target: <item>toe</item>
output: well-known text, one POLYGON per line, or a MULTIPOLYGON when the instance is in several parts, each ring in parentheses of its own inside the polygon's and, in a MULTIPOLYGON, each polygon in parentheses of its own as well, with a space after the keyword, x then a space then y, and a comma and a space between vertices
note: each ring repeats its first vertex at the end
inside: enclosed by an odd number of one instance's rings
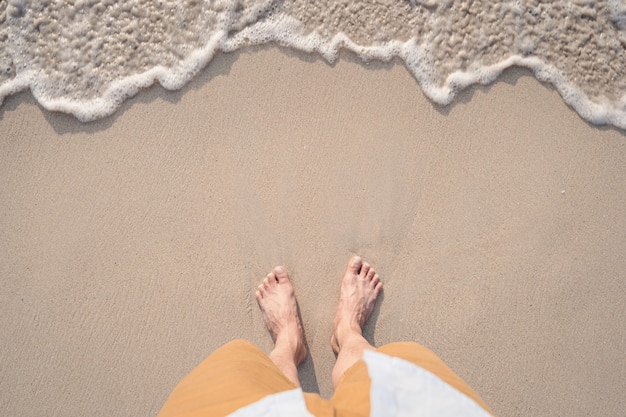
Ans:
POLYGON ((254 294, 258 294, 258 297, 257 297, 259 300, 263 298, 267 291, 263 283, 261 283, 258 287, 256 293, 254 294))
POLYGON ((278 283, 281 283, 286 282, 290 279, 286 270, 283 266, 277 266, 274 270, 273 274, 274 274, 276 278, 278 283))
POLYGON ((367 280, 371 281, 374 277, 376 274, 373 268, 370 268, 367 274, 367 280))
POLYGON ((270 287, 271 287, 277 284, 277 280, 276 275, 272 272, 270 273, 269 273, 264 281, 268 283, 266 284, 270 287))
POLYGON ((364 263, 362 266, 360 274, 361 277, 364 278, 366 277, 370 270, 370 266, 368 263, 364 263))
POLYGON ((258 302, 259 301, 262 299, 262 295, 260 289, 255 292, 255 296, 258 302))
POLYGON ((348 271, 354 274, 354 275, 358 275, 361 271, 362 265, 362 259, 358 256, 353 256, 350 261, 348 265, 348 271))
POLYGON ((383 286, 382 282, 378 282, 375 288, 376 294, 377 294, 382 290, 383 286))
POLYGON ((380 281, 379 276, 376 274, 375 273, 371 281, 371 283, 372 287, 376 287, 376 286, 380 281))

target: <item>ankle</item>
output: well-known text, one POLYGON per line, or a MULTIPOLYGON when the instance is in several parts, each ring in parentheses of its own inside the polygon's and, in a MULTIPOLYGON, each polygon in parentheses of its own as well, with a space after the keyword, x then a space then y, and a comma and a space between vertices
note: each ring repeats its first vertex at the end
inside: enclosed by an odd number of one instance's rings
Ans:
POLYGON ((347 343, 352 339, 362 339, 362 329, 358 324, 354 323, 341 323, 336 326, 335 332, 335 337, 336 341, 340 348, 347 343))
POLYGON ((272 352, 276 355, 288 358, 292 361, 297 365, 303 360, 306 355, 306 351, 303 344, 299 341, 294 339, 287 336, 283 336, 279 335, 276 339, 274 348, 272 352))

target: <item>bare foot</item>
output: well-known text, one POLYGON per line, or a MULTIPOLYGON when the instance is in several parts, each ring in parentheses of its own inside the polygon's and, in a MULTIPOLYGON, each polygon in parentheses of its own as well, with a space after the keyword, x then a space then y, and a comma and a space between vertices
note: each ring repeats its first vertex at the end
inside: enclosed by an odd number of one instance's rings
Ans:
POLYGON ((379 277, 371 267, 367 263, 363 263, 360 257, 354 256, 350 261, 342 281, 339 305, 337 311, 334 322, 335 327, 331 340, 331 345, 335 353, 339 353, 346 337, 355 332, 362 336, 362 328, 369 318, 375 305, 377 297, 382 289, 382 282, 380 282, 379 277))
POLYGON ((304 343, 302 327, 298 315, 297 304, 293 287, 285 268, 279 266, 270 272, 259 286, 255 294, 263 314, 267 327, 275 342, 275 348, 286 349, 292 357, 296 366, 303 361, 306 356, 306 350, 304 343))

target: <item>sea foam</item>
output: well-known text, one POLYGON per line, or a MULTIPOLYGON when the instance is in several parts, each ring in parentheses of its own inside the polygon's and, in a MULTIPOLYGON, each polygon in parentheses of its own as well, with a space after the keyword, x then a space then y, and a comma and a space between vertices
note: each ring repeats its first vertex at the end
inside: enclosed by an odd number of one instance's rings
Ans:
POLYGON ((302 51, 319 54, 332 63, 342 49, 353 51, 365 61, 401 59, 429 98, 440 104, 449 104, 461 90, 473 84, 490 84, 508 67, 519 66, 531 69, 539 80, 552 83, 569 105, 589 122, 626 128, 626 2, 622 0, 595 1, 589 0, 558 1, 520 0, 493 1, 373 0, 260 1, 256 0, 80 0, 50 1, 0 0, 0 99, 28 88, 41 105, 48 109, 70 113, 85 122, 110 115, 128 98, 157 81, 166 89, 179 89, 207 65, 218 51, 233 51, 242 47, 272 42, 302 51))

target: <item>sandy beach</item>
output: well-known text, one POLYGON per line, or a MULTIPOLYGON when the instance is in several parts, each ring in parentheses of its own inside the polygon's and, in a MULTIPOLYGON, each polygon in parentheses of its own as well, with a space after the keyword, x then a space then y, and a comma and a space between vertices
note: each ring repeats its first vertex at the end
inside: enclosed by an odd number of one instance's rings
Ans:
POLYGON ((173 93, 157 86, 141 92, 110 117, 84 125, 69 115, 44 111, 28 92, 11 97, 0 107, 0 335, 0 416, 155 416, 175 385, 214 349, 235 338, 246 338, 269 352, 271 345, 253 290, 272 267, 283 263, 292 275, 310 354, 300 370, 303 389, 331 396, 330 374, 335 359, 329 344, 341 275, 350 256, 357 253, 376 267, 386 288, 365 335, 378 346, 400 340, 417 341, 436 351, 501 416, 622 416, 626 405, 626 333, 626 135, 617 128, 590 125, 569 108, 551 86, 539 83, 527 70, 510 69, 494 85, 467 89, 450 107, 430 103, 408 71, 399 62, 364 64, 347 53, 333 66, 318 57, 270 46, 219 55, 192 83, 173 93))

